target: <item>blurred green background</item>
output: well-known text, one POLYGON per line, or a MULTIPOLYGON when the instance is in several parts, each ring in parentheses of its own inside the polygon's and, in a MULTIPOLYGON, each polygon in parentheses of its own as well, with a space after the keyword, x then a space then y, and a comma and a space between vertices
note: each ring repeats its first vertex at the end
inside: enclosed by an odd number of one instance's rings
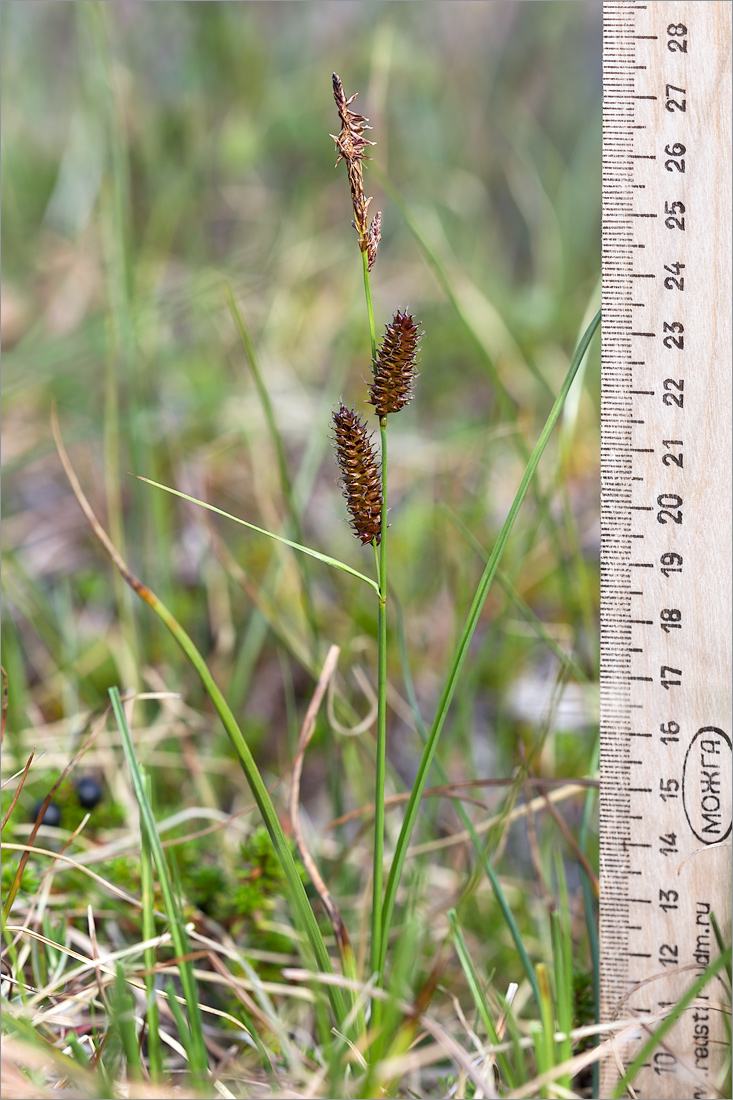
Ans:
MULTIPOLYGON (((235 809, 248 801, 247 790, 196 678, 150 613, 126 592, 91 536, 60 469, 48 426, 52 402, 83 487, 134 571, 165 600, 205 654, 270 779, 288 766, 317 667, 331 641, 342 646, 340 694, 362 716, 371 704, 356 668, 372 679, 376 658, 375 608, 366 588, 257 536, 134 480, 140 472, 270 529, 285 531, 285 512, 273 441, 225 295, 229 283, 253 337, 286 451, 307 544, 370 572, 373 556, 350 536, 329 439, 330 408, 340 397, 364 411, 370 347, 345 166, 335 168, 333 70, 370 120, 375 147, 365 187, 383 213, 383 237, 372 281, 378 333, 395 309, 408 306, 425 328, 416 400, 390 427, 390 578, 401 605, 417 697, 429 721, 483 563, 459 524, 490 550, 584 325, 598 307, 600 263, 601 2, 345 2, 120 3, 6 2, 2 4, 3 660, 10 680, 8 769, 15 770, 29 745, 42 745, 48 756, 32 773, 42 796, 45 768, 64 767, 111 685, 183 696, 136 708, 141 759, 153 769, 159 806, 235 809), (389 187, 405 200, 411 229, 389 187)), ((443 757, 454 780, 508 774, 545 739, 533 767, 550 778, 587 774, 597 728, 592 690, 571 683, 559 708, 550 701, 560 665, 517 606, 498 585, 487 605, 443 741, 443 757)), ((540 470, 540 494, 527 502, 503 564, 513 584, 558 644, 596 678, 598 554, 598 341, 540 470)), ((334 734, 323 721, 306 763, 303 800, 318 823, 371 800, 371 742, 334 734)), ((389 652, 391 788, 410 783, 421 747, 407 707, 395 628, 389 652)), ((115 734, 107 732, 89 756, 118 801, 128 801, 115 734)), ((457 827, 448 804, 420 818, 427 837, 457 827)), ((562 843, 550 828, 542 845, 562 843)))

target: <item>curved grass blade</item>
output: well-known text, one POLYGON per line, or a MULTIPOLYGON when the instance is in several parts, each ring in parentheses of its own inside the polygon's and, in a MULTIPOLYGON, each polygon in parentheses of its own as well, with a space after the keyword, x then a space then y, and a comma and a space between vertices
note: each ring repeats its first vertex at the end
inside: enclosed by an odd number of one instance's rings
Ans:
POLYGON ((377 583, 363 574, 338 560, 262 528, 222 510, 206 502, 197 499, 177 490, 140 475, 135 475, 137 479, 148 484, 222 516, 318 560, 355 577, 365 582, 379 594, 379 587, 377 583))
POLYGON ((508 539, 548 441, 560 415, 565 399, 592 337, 600 322, 601 314, 599 310, 578 345, 562 387, 555 401, 526 468, 521 483, 478 586, 439 704, 412 789, 387 882, 383 912, 380 970, 383 970, 391 922, 398 888, 409 843, 416 820, 422 795, 442 730, 475 629, 508 539))
MULTIPOLYGON (((229 706, 192 640, 158 597, 131 572, 98 520, 85 496, 73 469, 60 436, 55 407, 51 419, 52 431, 61 462, 79 504, 97 538, 129 586, 149 605, 173 636, 198 674, 219 715, 238 756, 239 760, 271 838, 284 873, 296 923, 304 931, 311 946, 318 968, 325 973, 333 975, 333 967, 268 790, 260 774, 250 749, 229 706)), ((332 1008, 339 1028, 347 1015, 341 991, 337 986, 328 986, 332 1008)))

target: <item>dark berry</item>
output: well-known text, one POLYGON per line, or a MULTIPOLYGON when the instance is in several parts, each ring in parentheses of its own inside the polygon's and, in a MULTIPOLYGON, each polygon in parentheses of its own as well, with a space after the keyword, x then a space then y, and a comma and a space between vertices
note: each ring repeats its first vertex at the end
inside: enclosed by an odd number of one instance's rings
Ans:
MULTIPOLYGON (((42 819, 41 824, 52 827, 56 827, 60 826, 62 814, 59 806, 52 801, 46 809, 42 819)), ((37 820, 39 814, 43 806, 43 802, 38 802, 32 812, 33 821, 37 820)))
POLYGON ((75 787, 78 800, 82 808, 91 810, 97 806, 103 797, 103 792, 99 781, 93 776, 84 776, 77 781, 75 787))

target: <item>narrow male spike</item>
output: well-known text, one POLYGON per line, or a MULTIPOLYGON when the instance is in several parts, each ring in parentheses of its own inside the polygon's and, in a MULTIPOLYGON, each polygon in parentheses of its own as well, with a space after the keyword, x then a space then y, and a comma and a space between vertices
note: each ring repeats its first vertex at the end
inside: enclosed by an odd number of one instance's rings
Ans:
POLYGON ((347 99, 345 95, 342 83, 338 75, 332 73, 334 98, 336 102, 341 122, 341 131, 339 135, 330 135, 336 143, 339 153, 337 164, 343 159, 356 161, 365 159, 365 147, 376 144, 364 138, 364 130, 372 128, 368 125, 368 118, 349 110, 349 106, 357 96, 357 92, 347 99))
POLYGON ((350 110, 349 106, 356 97, 357 92, 347 99, 340 78, 334 72, 333 77, 333 92, 341 122, 341 129, 338 135, 330 135, 336 144, 339 154, 336 164, 340 163, 343 158, 346 162, 354 213, 354 226, 357 232, 361 252, 367 252, 375 259, 377 242, 373 244, 370 251, 370 232, 368 220, 368 208, 372 198, 366 198, 364 193, 363 172, 361 162, 366 159, 365 148, 375 144, 364 137, 364 130, 370 129, 367 118, 350 110))
POLYGON ((385 335, 373 364, 372 382, 369 387, 369 400, 380 418, 399 411, 410 402, 413 396, 417 350, 422 333, 410 313, 397 311, 385 328, 385 335))
POLYGON ((341 472, 340 482, 351 518, 351 525, 354 535, 364 544, 375 542, 379 544, 381 535, 382 486, 380 469, 370 435, 358 414, 340 402, 338 410, 332 413, 334 432, 333 438, 338 465, 341 472))

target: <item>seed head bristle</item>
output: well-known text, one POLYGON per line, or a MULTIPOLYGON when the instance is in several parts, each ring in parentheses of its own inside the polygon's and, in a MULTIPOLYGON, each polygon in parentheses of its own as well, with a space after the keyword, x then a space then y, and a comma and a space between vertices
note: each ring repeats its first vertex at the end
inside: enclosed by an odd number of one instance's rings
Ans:
POLYGON ((397 311, 385 328, 385 335, 373 364, 373 371, 368 400, 374 406, 379 418, 399 411, 413 398, 414 381, 417 375, 415 370, 418 347, 422 333, 411 315, 407 312, 397 311))
MULTIPOLYGON (((364 131, 371 128, 366 117, 350 110, 349 106, 356 97, 357 92, 347 99, 340 78, 334 72, 333 77, 333 92, 341 122, 341 129, 338 135, 330 135, 336 144, 339 154, 336 164, 340 163, 343 158, 346 162, 354 213, 354 226, 357 232, 362 252, 369 252, 370 244, 370 232, 367 213, 371 198, 365 198, 363 178, 362 161, 366 159, 365 148, 376 144, 365 138, 364 131)), ((372 267, 376 254, 376 243, 370 253, 372 267)))
POLYGON ((379 464, 367 429, 357 413, 340 402, 338 410, 332 413, 334 432, 333 440, 338 464, 341 474, 340 482, 351 518, 351 525, 354 535, 364 544, 374 541, 379 544, 381 536, 382 487, 379 464))

